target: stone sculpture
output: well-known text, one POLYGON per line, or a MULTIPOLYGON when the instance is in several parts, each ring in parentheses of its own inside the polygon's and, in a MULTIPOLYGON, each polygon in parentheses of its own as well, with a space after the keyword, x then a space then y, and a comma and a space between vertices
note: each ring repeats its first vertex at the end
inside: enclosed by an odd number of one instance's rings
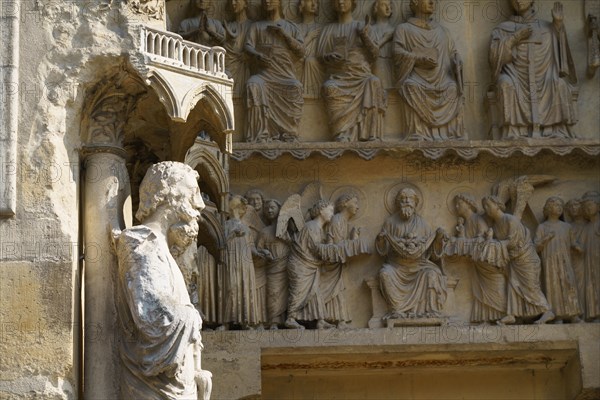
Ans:
POLYGON ((364 141, 381 139, 383 132, 383 122, 386 106, 385 95, 381 81, 371 73, 371 64, 379 57, 379 49, 370 36, 370 24, 354 21, 352 15, 357 0, 337 0, 332 2, 338 18, 336 22, 325 25, 319 39, 317 53, 326 66, 327 79, 323 85, 322 92, 327 108, 331 133, 336 141, 364 141))
POLYGON ((182 273, 170 252, 169 247, 186 248, 192 243, 198 232, 197 220, 204 205, 197 182, 198 174, 186 165, 174 162, 163 162, 150 167, 140 186, 140 204, 136 217, 143 224, 121 231, 114 241, 119 265, 116 286, 118 312, 121 330, 120 354, 123 365, 121 391, 122 398, 170 399, 209 399, 211 390, 211 373, 200 369, 201 333, 202 319, 190 300, 182 273), (176 229, 178 234, 169 234, 176 229), (169 243, 168 238, 176 242, 169 243))
POLYGON ((268 321, 271 329, 278 329, 279 325, 283 324, 286 320, 285 316, 288 302, 288 275, 287 266, 290 249, 288 240, 281 239, 276 236, 277 220, 280 212, 281 204, 276 200, 270 199, 265 201, 265 216, 270 224, 262 230, 259 235, 256 246, 259 257, 265 258, 267 311, 268 321))
POLYGON ((525 137, 566 138, 576 137, 570 128, 577 122, 576 99, 577 92, 574 86, 577 82, 576 72, 571 55, 563 22, 563 5, 555 2, 552 11, 553 23, 538 19, 531 0, 526 1, 510 0, 516 15, 510 17, 510 20, 502 23, 493 30, 490 47, 489 59, 492 71, 492 81, 496 83, 498 110, 499 125, 503 139, 516 139, 525 137))
POLYGON ((320 97, 321 86, 324 80, 325 73, 324 68, 317 56, 317 44, 319 36, 321 32, 321 25, 316 20, 319 10, 319 0, 300 0, 299 5, 299 11, 302 17, 302 22, 298 24, 298 29, 300 30, 305 49, 305 54, 303 59, 299 61, 298 70, 298 75, 302 83, 305 98, 315 99, 320 97))
POLYGON ((463 102, 462 63, 453 40, 447 30, 432 19, 435 1, 429 0, 410 0, 410 6, 415 16, 397 27, 394 34, 394 51, 398 89, 400 94, 403 119, 402 133, 407 140, 436 140, 459 139, 464 137, 463 118, 463 102))
MULTIPOLYGON (((541 262, 535 250, 529 231, 517 217, 505 213, 505 204, 495 196, 487 196, 482 199, 482 204, 486 214, 492 221, 491 226, 493 233, 494 240, 498 240, 509 258, 508 269, 507 302, 507 315, 498 322, 505 324, 513 324, 519 318, 525 322, 539 317, 534 323, 541 324, 552 320, 554 316, 549 304, 541 289, 540 275, 541 271, 541 262)), ((496 242, 490 240, 490 245, 496 242)))
POLYGON ((218 323, 219 319, 218 314, 217 293, 218 289, 216 285, 218 281, 217 264, 216 259, 210 254, 205 246, 200 245, 197 250, 198 274, 196 282, 196 299, 193 298, 192 301, 199 310, 203 318, 205 324, 209 324, 214 325, 218 323))
POLYGON ((600 193, 596 192, 586 192, 582 198, 582 209, 584 218, 588 221, 581 235, 581 242, 584 252, 583 262, 584 270, 584 275, 585 317, 586 321, 600 322, 600 217, 599 213, 600 207, 600 193))
MULTIPOLYGON (((331 264, 324 264, 321 269, 320 284, 320 289, 323 297, 326 315, 326 320, 331 323, 335 323, 339 329, 346 328, 347 324, 351 319, 346 303, 344 295, 344 269, 348 266, 344 263, 333 263, 331 264)), ((335 244, 342 244, 346 240, 355 240, 359 238, 360 232, 360 228, 354 228, 350 229, 349 223, 350 219, 356 215, 359 210, 358 198, 354 195, 350 194, 344 194, 337 199, 335 205, 335 213, 327 227, 328 242, 335 244)), ((360 249, 360 253, 369 253, 368 249, 365 247, 360 249)))
POLYGON ((334 263, 344 263, 348 258, 359 254, 366 246, 361 239, 345 240, 337 244, 327 243, 325 225, 331 221, 334 213, 333 205, 325 200, 319 200, 310 210, 311 220, 302 226, 303 220, 300 212, 296 212, 296 217, 291 220, 299 230, 292 244, 288 263, 289 293, 288 311, 285 326, 294 329, 305 329, 298 321, 311 322, 316 321, 316 329, 326 329, 333 328, 333 325, 325 321, 326 313, 320 282, 320 270, 323 265, 334 263))
POLYGON ((248 5, 247 0, 230 0, 228 4, 234 16, 234 20, 223 22, 224 32, 224 36, 222 40, 222 44, 226 51, 225 60, 225 64, 226 70, 229 76, 234 79, 233 98, 244 98, 245 94, 245 87, 250 74, 247 54, 245 50, 246 36, 252 23, 247 16, 247 11, 248 5))
POLYGON ((472 282, 473 304, 471 312, 471 322, 480 323, 500 321, 506 314, 507 307, 505 270, 500 266, 481 259, 477 251, 485 240, 489 227, 483 216, 478 213, 476 200, 470 194, 461 193, 455 196, 454 201, 457 214, 462 222, 457 225, 457 239, 453 244, 457 247, 461 246, 460 241, 467 248, 466 252, 472 259, 472 282))
POLYGON ((596 0, 585 0, 586 30, 586 34, 588 42, 588 62, 587 75, 589 78, 593 78, 600 64, 600 29, 599 25, 600 11, 600 3, 596 0))
MULTIPOLYGON (((581 245, 583 250, 582 234, 586 226, 587 222, 583 216, 580 199, 571 199, 566 203, 565 210, 565 216, 569 218, 567 220, 570 224, 573 235, 573 240, 581 245)), ((579 305, 585 315, 585 298, 584 265, 584 258, 582 252, 572 251, 571 254, 572 265, 576 281, 579 305)))
POLYGON ((229 205, 230 218, 225 223, 224 229, 227 251, 226 260, 221 272, 219 286, 222 293, 221 316, 222 329, 236 325, 246 329, 253 328, 260 322, 256 297, 256 287, 253 254, 255 250, 254 240, 249 228, 243 223, 242 219, 246 211, 247 203, 243 197, 237 195, 230 198, 229 205))
POLYGON ((379 55, 373 65, 373 72, 380 80, 385 90, 393 88, 395 83, 393 76, 393 44, 394 28, 390 22, 392 14, 392 6, 390 0, 377 0, 373 3, 372 10, 372 14, 375 22, 370 28, 373 39, 375 43, 379 48, 379 55))
POLYGON ((574 234, 569 224, 559 219, 563 215, 564 203, 559 197, 551 197, 546 201, 543 211, 546 220, 538 226, 534 240, 537 250, 541 257, 545 295, 555 315, 554 323, 559 323, 565 320, 579 323, 581 311, 578 298, 576 281, 571 259, 571 249, 581 252, 579 244, 575 240, 574 234))
POLYGON ((181 21, 178 32, 184 39, 205 45, 215 45, 221 43, 225 32, 222 23, 215 19, 208 17, 208 12, 212 0, 196 0, 195 5, 199 12, 197 16, 185 19, 181 21))
POLYGON ((257 63, 256 73, 249 78, 246 89, 247 122, 246 141, 251 142, 288 141, 298 141, 298 129, 302 113, 303 101, 303 92, 302 85, 295 76, 296 59, 304 57, 304 49, 300 33, 296 25, 282 18, 280 0, 262 0, 263 8, 268 18, 254 23, 250 27, 246 40, 245 50, 257 63))
POLYGON ((442 231, 433 232, 429 226, 421 216, 416 213, 416 208, 420 200, 416 192, 410 188, 403 188, 397 194, 395 200, 396 212, 386 220, 375 242, 378 253, 386 258, 385 262, 379 272, 379 276, 382 294, 388 305, 389 312, 384 318, 393 320, 411 318, 436 318, 442 316, 442 311, 447 295, 447 289, 446 278, 439 267, 429 259, 434 257, 433 250, 442 243, 442 231))

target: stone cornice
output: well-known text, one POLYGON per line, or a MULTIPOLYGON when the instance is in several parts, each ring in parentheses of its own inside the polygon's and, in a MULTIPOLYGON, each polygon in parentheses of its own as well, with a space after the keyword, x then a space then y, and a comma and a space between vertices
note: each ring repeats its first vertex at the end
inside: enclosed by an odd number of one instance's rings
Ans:
POLYGON ((453 153, 464 160, 473 160, 481 154, 490 154, 496 157, 505 158, 519 154, 532 157, 543 151, 550 152, 559 156, 563 156, 578 151, 590 156, 597 156, 600 152, 600 141, 585 139, 566 140, 556 139, 526 139, 513 141, 498 141, 484 140, 462 141, 428 142, 387 141, 348 143, 330 142, 305 142, 289 143, 283 142, 261 143, 251 143, 239 142, 233 143, 233 160, 241 161, 256 155, 272 160, 284 155, 288 154, 297 159, 302 160, 316 154, 321 155, 329 159, 336 159, 345 154, 355 154, 362 159, 369 160, 386 153, 404 155, 412 153, 421 153, 425 158, 436 160, 453 153))

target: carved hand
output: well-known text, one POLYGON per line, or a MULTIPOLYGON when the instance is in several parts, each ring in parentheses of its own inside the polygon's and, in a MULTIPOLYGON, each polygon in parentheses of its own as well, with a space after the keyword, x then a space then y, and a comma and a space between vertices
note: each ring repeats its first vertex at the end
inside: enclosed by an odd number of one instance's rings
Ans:
POLYGON ((365 18, 365 23, 362 29, 359 29, 359 32, 358 32, 361 37, 367 37, 370 31, 370 24, 371 18, 370 20, 370 15, 367 14, 365 18))
POLYGON ((285 32, 284 31, 280 26, 276 25, 268 25, 266 29, 272 33, 282 36, 285 36, 285 32))
POLYGON ((350 234, 350 239, 353 240, 359 239, 360 235, 360 228, 353 228, 350 234))
POLYGON ((417 58, 417 64, 423 68, 428 69, 433 69, 438 66, 437 65, 437 60, 431 57, 426 56, 422 56, 417 58))
POLYGON ((562 3, 558 2, 555 2, 552 11, 553 23, 554 25, 557 30, 561 30, 563 26, 563 22, 564 16, 563 11, 563 7, 562 3))
POLYGON ((332 52, 334 53, 329 53, 324 56, 324 60, 327 62, 339 62, 344 60, 344 57, 338 53, 336 52, 332 52))
POLYGON ((528 27, 527 28, 523 28, 516 32, 514 35, 515 40, 513 46, 514 46, 520 43, 520 42, 529 38, 533 32, 532 28, 528 27))

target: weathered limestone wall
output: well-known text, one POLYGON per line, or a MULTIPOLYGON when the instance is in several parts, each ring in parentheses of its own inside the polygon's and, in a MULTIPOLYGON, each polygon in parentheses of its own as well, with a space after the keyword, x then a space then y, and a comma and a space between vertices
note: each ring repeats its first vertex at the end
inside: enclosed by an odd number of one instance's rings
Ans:
MULTIPOLYGON (((19 107, 16 163, 0 158, 1 177, 11 173, 17 180, 15 217, 0 218, 0 298, 2 306, 0 313, 0 398, 79 398, 82 381, 81 367, 82 341, 81 296, 83 273, 79 259, 82 254, 81 244, 80 195, 82 188, 80 180, 80 135, 81 111, 86 88, 110 70, 123 64, 122 55, 135 48, 127 30, 127 23, 134 22, 135 15, 116 1, 96 2, 22 1, 1 3, 0 12, 2 19, 15 16, 20 23, 19 83, 15 86, 0 81, 3 107, 8 96, 18 96, 19 107)), ((87 334, 114 346, 113 334, 101 326, 91 326, 87 334)), ((2 29, 1 44, 8 43, 8 31, 2 29)), ((108 252, 107 248, 89 248, 94 252, 108 252)), ((88 221, 97 226, 104 221, 88 221)))

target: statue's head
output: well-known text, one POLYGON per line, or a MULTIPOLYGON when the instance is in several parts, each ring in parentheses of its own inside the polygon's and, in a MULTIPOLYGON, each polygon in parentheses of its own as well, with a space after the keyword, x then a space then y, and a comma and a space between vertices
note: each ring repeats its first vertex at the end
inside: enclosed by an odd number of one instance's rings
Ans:
POLYGON ((414 189, 410 188, 402 188, 398 193, 395 198, 395 205, 400 214, 403 219, 408 219, 413 216, 418 205, 420 200, 418 195, 414 189))
POLYGON ((581 216, 581 200, 577 198, 569 200, 566 204, 565 207, 566 212, 570 218, 575 219, 581 216))
POLYGON ((198 9, 201 10, 209 10, 212 5, 212 1, 214 0, 195 0, 195 4, 198 9))
POLYGON ((435 0, 411 0, 409 5, 411 10, 414 15, 432 15, 435 11, 435 0))
POLYGON ((298 8, 301 15, 318 15, 319 9, 319 0, 300 0, 298 4, 298 8))
POLYGON ((532 8, 534 4, 534 0, 510 0, 511 5, 514 11, 519 15, 521 15, 528 11, 532 8))
POLYGON ((336 12, 336 13, 341 14, 354 11, 357 5, 357 0, 332 0, 333 2, 333 7, 336 12))
POLYGON ((347 193, 342 195, 336 200, 335 207, 335 213, 339 213, 343 211, 347 211, 351 217, 357 214, 359 210, 359 200, 357 196, 353 194, 347 193))
POLYGON ((230 0, 229 3, 229 7, 231 11, 235 15, 236 15, 246 10, 247 10, 248 4, 247 5, 247 0, 230 0))
POLYGON ((262 9, 268 13, 279 11, 279 13, 282 13, 282 9, 281 0, 262 0, 262 9))
POLYGON ((261 190, 255 189, 251 189, 246 192, 244 197, 249 205, 253 207, 258 214, 262 213, 264 200, 264 196, 261 190))
POLYGON ((482 198, 482 205, 484 210, 488 216, 492 217, 499 214, 506 212, 506 206, 497 196, 489 195, 482 198))
POLYGON ((472 212, 477 213, 477 204, 475 198, 471 194, 465 193, 460 193, 455 196, 454 201, 457 214, 464 217, 472 212))
POLYGON ((281 206, 280 202, 274 199, 267 199, 264 203, 264 214, 265 216, 269 221, 273 221, 278 217, 281 206))
POLYGON ((560 198, 556 196, 552 196, 546 200, 546 202, 543 208, 543 214, 546 219, 550 216, 554 216, 559 217, 563 214, 564 206, 564 201, 560 198))
POLYGON ((241 218, 245 215, 248 205, 248 201, 243 197, 239 195, 234 195, 230 197, 229 204, 229 212, 231 217, 237 218, 241 218))
POLYGON ((372 7, 372 14, 376 20, 385 19, 391 17, 393 12, 393 8, 391 0, 375 0, 372 7))
POLYGON ((155 164, 149 168, 139 187, 139 194, 140 202, 136 217, 142 223, 156 212, 175 212, 179 218, 186 222, 195 221, 200 215, 200 211, 205 207, 197 181, 199 176, 197 172, 187 165, 180 162, 166 161, 155 164))
POLYGON ((316 202, 311 208, 309 212, 311 219, 315 219, 320 216, 326 221, 324 222, 329 222, 333 216, 333 205, 328 201, 321 199, 316 202))
POLYGON ((587 219, 593 218, 598 214, 600 205, 600 193, 596 191, 589 191, 584 194, 581 199, 582 205, 582 210, 583 216, 587 219))

